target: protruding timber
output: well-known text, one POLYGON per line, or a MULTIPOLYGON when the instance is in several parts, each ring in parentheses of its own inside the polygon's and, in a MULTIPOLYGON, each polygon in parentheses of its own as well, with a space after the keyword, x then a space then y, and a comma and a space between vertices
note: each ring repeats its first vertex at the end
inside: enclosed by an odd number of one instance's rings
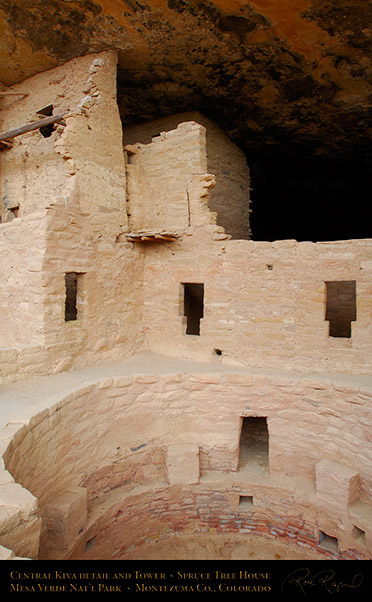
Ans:
POLYGON ((18 128, 0 133, 0 142, 5 140, 7 141, 25 133, 44 127, 51 124, 61 122, 68 112, 67 111, 60 114, 48 117, 44 119, 22 126, 18 128))

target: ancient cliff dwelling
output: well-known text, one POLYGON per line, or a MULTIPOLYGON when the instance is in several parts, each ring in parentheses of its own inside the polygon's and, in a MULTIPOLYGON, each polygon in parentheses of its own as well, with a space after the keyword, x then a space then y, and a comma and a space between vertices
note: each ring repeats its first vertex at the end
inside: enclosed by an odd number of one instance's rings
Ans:
POLYGON ((372 559, 372 240, 371 227, 372 113, 372 4, 367 0, 141 0, 0 0, 0 159, 1 163, 0 392, 1 401, 0 548, 2 559, 336 559, 372 559))

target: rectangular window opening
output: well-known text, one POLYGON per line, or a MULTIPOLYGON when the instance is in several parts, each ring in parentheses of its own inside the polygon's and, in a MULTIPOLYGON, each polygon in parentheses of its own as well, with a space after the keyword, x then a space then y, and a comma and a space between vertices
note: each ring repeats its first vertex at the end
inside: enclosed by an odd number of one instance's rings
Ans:
POLYGON ((66 292, 65 301, 65 321, 74 321, 78 319, 78 310, 77 301, 78 299, 79 281, 82 274, 72 272, 65 274, 65 288, 66 292))
POLYGON ((126 149, 126 162, 127 164, 132 165, 136 163, 137 155, 136 153, 130 150, 126 149))
POLYGON ((239 510, 245 511, 253 508, 253 496, 239 496, 239 510))
POLYGON ((329 337, 351 338, 351 323, 356 320, 356 281, 330 281, 326 283, 326 311, 325 320, 329 321, 329 337))
POLYGON ((323 549, 332 553, 337 554, 339 553, 339 549, 338 540, 336 537, 332 537, 325 533, 326 532, 319 531, 318 543, 319 547, 323 549))
POLYGON ((267 471, 269 466, 269 435, 266 417, 243 417, 240 438, 240 450, 239 465, 240 469, 249 468, 258 468, 263 471, 267 471))
POLYGON ((204 315, 204 284, 196 283, 183 283, 184 291, 184 315, 187 319, 186 332, 187 335, 200 335, 200 321, 204 315))

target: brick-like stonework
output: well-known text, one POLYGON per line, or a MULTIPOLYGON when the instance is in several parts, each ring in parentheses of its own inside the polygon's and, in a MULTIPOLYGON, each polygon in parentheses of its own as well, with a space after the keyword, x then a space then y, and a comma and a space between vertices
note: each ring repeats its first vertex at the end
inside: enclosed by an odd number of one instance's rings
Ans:
MULTIPOLYGON (((183 534, 187 538, 198 528, 210 535, 223 533, 252 535, 263 534, 269 538, 280 537, 282 542, 293 542, 322 557, 330 553, 317 545, 320 530, 339 540, 339 558, 370 557, 372 519, 368 503, 372 487, 372 474, 368 460, 368 431, 352 432, 349 425, 354 422, 364 424, 371 401, 372 388, 360 392, 358 382, 343 384, 341 379, 299 377, 292 374, 277 376, 238 370, 192 373, 186 363, 182 371, 166 374, 151 372, 157 357, 150 356, 135 375, 122 377, 118 365, 112 369, 119 374, 103 380, 85 376, 86 386, 76 386, 66 395, 64 381, 56 382, 55 394, 51 398, 48 384, 40 402, 45 410, 24 415, 24 426, 15 423, 2 431, 5 466, 17 481, 32 492, 38 502, 43 524, 41 554, 46 557, 112 557, 126 558, 136 547, 169 535, 183 534), (266 415, 271 440, 268 471, 254 461, 245 466, 239 466, 239 444, 241 416, 266 415), (340 474, 342 483, 358 472, 357 487, 350 496, 339 497, 337 506, 324 496, 325 486, 340 474), (64 502, 65 530, 53 537, 53 513, 60 512, 64 502), (86 490, 88 507, 81 508, 80 487, 86 490), (252 496, 252 506, 239 505, 241 496, 252 496), (69 509, 75 498, 79 501, 77 515, 69 509), (358 541, 355 528, 365 536, 358 541), (330 423, 328 416, 337 414, 337 419, 330 423), (84 514, 87 510, 87 522, 84 528, 84 514), (70 491, 79 493, 71 498, 70 491)), ((16 533, 11 545, 2 539, 2 544, 19 554, 16 533)))
POLYGON ((180 124, 187 122, 195 122, 205 127, 206 145, 204 163, 204 171, 215 175, 216 184, 211 192, 208 204, 210 211, 217 214, 218 224, 223 227, 227 234, 235 239, 249 239, 251 235, 249 222, 250 212, 250 174, 244 153, 233 143, 229 139, 215 123, 198 112, 190 112, 177 115, 171 115, 149 122, 125 127, 123 134, 125 144, 150 144, 153 138, 177 129, 180 124))
POLYGON ((40 118, 39 110, 67 111, 65 118, 46 138, 38 129, 15 139, 12 147, 2 150, 0 250, 3 259, 0 270, 0 377, 2 404, 0 495, 0 552, 4 558, 135 558, 153 551, 156 542, 185 540, 189 555, 200 553, 200 533, 206 539, 206 557, 244 558, 244 541, 249 541, 249 556, 265 556, 264 542, 273 542, 296 558, 372 558, 372 460, 371 440, 372 243, 371 239, 315 243, 294 241, 256 242, 249 239, 249 169, 242 154, 212 122, 194 113, 122 130, 116 99, 116 55, 112 51, 81 57, 16 85, 11 90, 29 93, 24 97, 4 97, 1 118, 3 131, 40 118), (255 419, 259 436, 241 440, 243 418, 255 419), (73 311, 66 314, 66 273, 78 284, 69 293, 73 311), (198 320, 198 334, 187 334, 187 320, 198 320), (263 458, 262 440, 269 450, 263 458))

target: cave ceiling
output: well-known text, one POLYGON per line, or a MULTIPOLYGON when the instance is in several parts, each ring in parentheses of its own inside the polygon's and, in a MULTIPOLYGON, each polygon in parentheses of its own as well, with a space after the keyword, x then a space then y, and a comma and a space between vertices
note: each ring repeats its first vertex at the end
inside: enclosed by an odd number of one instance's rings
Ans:
POLYGON ((371 164, 372 141, 372 2, 367 0, 259 0, 248 2, 240 0, 35 0, 0 0, 0 81, 6 86, 10 86, 36 73, 59 65, 74 57, 113 48, 118 51, 118 100, 124 124, 138 122, 177 112, 198 110, 219 122, 226 132, 249 153, 269 152, 304 153, 313 156, 349 157, 371 164))

